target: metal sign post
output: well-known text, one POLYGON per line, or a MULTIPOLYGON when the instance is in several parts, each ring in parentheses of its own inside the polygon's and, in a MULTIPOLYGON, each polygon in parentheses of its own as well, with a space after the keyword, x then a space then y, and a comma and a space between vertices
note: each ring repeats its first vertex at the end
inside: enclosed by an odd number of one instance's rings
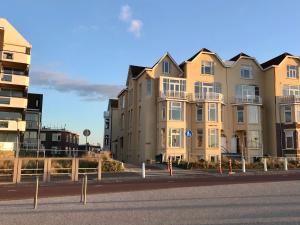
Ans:
POLYGON ((91 132, 89 129, 85 129, 83 132, 83 134, 86 138, 86 151, 88 151, 88 146, 87 137, 90 136, 91 132))
MULTIPOLYGON (((191 130, 186 130, 185 134, 187 138, 191 138, 193 134, 191 130)), ((188 149, 188 164, 190 160, 190 154, 192 151, 192 142, 191 140, 190 147, 190 152, 188 149)))

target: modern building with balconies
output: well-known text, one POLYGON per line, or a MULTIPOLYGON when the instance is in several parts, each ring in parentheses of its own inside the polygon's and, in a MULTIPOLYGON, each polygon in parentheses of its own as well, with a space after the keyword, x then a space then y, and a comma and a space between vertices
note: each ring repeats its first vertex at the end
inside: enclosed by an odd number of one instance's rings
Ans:
POLYGON ((284 155, 297 156, 299 147, 297 139, 300 133, 300 125, 298 126, 298 116, 300 121, 300 84, 298 70, 300 63, 299 58, 286 53, 263 64, 258 63, 256 59, 244 53, 240 53, 228 60, 222 60, 216 53, 204 48, 179 65, 175 61, 168 52, 151 67, 129 65, 126 87, 118 96, 118 117, 114 119, 119 126, 111 130, 116 133, 116 150, 118 159, 131 162, 137 162, 157 160, 166 161, 170 156, 174 159, 218 161, 222 155, 234 155, 252 161, 265 155, 279 156, 284 155), (187 137, 186 131, 192 131, 192 137, 187 137), (282 79, 281 76, 288 76, 288 79, 282 79))
POLYGON ((29 72, 30 58, 31 44, 9 23, 6 19, 0 18, 0 150, 5 151, 19 150, 20 143, 24 132, 26 128, 25 115, 25 111, 27 107, 27 93, 29 82, 29 72))

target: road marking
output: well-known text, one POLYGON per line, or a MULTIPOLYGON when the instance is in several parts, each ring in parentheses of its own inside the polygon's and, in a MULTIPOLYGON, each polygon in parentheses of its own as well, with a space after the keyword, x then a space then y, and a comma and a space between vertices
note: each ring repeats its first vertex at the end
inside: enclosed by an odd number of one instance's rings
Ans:
POLYGON ((13 189, 11 189, 6 191, 10 192, 15 192, 17 190, 13 189))

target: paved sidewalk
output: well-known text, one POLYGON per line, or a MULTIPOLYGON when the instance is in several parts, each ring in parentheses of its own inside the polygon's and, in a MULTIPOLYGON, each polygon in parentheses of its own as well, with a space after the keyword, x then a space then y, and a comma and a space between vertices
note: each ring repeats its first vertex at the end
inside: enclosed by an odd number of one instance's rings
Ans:
POLYGON ((278 182, 247 184, 226 185, 203 187, 190 187, 170 189, 118 193, 89 195, 88 202, 86 206, 79 203, 79 197, 46 198, 39 201, 39 205, 37 210, 33 210, 32 200, 0 202, 0 217, 1 225, 12 225, 16 224, 21 225, 41 225, 78 225, 107 224, 111 225, 118 224, 136 224, 140 225, 147 224, 219 224, 227 225, 234 224, 263 224, 274 225, 285 224, 290 225, 295 224, 300 224, 300 181, 288 181, 286 182, 278 182))

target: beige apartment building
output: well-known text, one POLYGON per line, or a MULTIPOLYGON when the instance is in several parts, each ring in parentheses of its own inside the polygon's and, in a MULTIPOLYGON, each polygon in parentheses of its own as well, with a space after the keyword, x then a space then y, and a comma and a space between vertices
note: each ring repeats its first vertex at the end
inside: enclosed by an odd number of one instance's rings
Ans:
POLYGON ((25 116, 25 112, 27 105, 27 95, 29 83, 29 78, 28 74, 29 72, 30 58, 31 44, 9 23, 6 19, 0 18, 0 151, 8 151, 17 150, 20 143, 20 138, 26 127, 25 116))
POLYGON ((265 155, 294 157, 300 155, 300 147, 297 142, 300 137, 300 88, 299 71, 300 61, 298 57, 285 53, 262 64, 258 63, 256 59, 248 55, 241 53, 228 60, 222 60, 216 53, 204 48, 179 65, 168 53, 163 56, 151 67, 129 65, 126 88, 119 93, 117 110, 108 113, 113 114, 113 123, 119 125, 111 128, 113 134, 110 138, 112 149, 118 159, 131 162, 154 161, 152 160, 166 161, 168 157, 193 161, 202 159, 210 161, 217 161, 221 159, 221 155, 229 154, 244 157, 249 161, 253 161, 265 155), (192 137, 187 137, 187 131, 192 131, 192 137))

